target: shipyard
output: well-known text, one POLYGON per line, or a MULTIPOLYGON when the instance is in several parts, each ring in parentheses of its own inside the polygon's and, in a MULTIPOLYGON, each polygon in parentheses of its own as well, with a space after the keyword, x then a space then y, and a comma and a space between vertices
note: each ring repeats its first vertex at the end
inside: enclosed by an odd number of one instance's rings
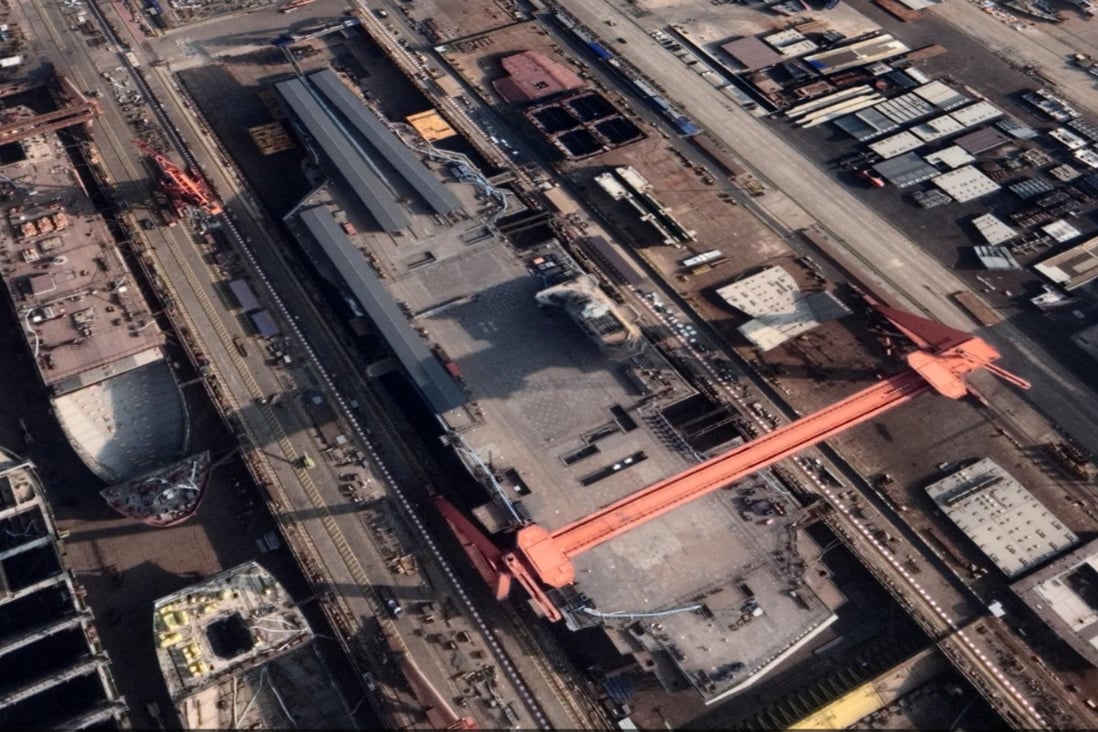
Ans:
POLYGON ((8 526, 0 577, 5 678, 0 717, 13 726, 191 728, 287 727, 456 729, 1093 727, 1098 689, 1092 641, 1096 431, 1093 403, 1096 96, 1090 2, 862 0, 749 2, 642 0, 622 6, 573 0, 236 0, 220 3, 179 0, 34 0, 0 7, 0 205, 13 405, 0 421, 0 509, 8 526))

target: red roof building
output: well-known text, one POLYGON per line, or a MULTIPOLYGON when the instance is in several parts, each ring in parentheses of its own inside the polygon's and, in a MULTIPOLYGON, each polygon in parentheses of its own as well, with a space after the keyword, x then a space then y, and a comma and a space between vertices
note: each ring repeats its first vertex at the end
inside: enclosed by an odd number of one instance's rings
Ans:
POLYGON ((494 81, 493 86, 503 99, 512 103, 523 103, 538 100, 562 92, 578 89, 584 86, 583 80, 571 70, 539 53, 526 51, 503 58, 501 64, 508 76, 494 81))

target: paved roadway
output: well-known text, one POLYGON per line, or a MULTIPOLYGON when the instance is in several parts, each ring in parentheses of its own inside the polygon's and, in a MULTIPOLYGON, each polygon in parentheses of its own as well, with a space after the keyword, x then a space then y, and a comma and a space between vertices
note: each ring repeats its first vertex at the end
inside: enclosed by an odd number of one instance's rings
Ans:
MULTIPOLYGON (((234 336, 245 336, 235 315, 227 312, 213 286, 222 276, 211 269, 183 227, 159 230, 151 235, 152 252, 167 281, 161 283, 182 307, 177 310, 196 347, 210 357, 223 400, 237 417, 243 436, 262 449, 252 452, 259 469, 272 477, 277 517, 290 538, 307 545, 303 565, 316 582, 319 573, 341 595, 335 625, 358 639, 358 645, 373 653, 359 655, 376 672, 383 656, 372 643, 376 627, 371 619, 381 608, 371 584, 397 584, 352 505, 337 493, 335 470, 322 461, 311 474, 294 465, 301 454, 317 455, 318 447, 309 434, 309 421, 292 399, 284 399, 279 408, 256 404, 254 399, 295 387, 286 376, 267 368, 253 352, 243 358, 231 344, 234 336)), ((565 683, 538 657, 527 637, 510 635, 510 624, 493 605, 487 624, 439 556, 433 564, 420 552, 421 567, 429 576, 407 589, 429 600, 431 587, 463 598, 476 624, 453 623, 455 632, 466 627, 496 659, 504 671, 500 691, 505 701, 519 700, 528 713, 519 715, 523 725, 577 727, 576 711, 559 700, 565 683), (523 672, 536 677, 532 693, 517 672, 506 673, 511 658, 523 660, 523 672)), ((118 62, 103 52, 92 52, 78 42, 70 44, 66 24, 56 9, 31 0, 38 22, 55 47, 58 66, 83 90, 98 87, 97 69, 113 67, 118 62)), ((222 172, 213 163, 218 157, 175 100, 166 95, 170 82, 156 90, 198 157, 223 194, 246 205, 235 205, 249 238, 263 236, 253 219, 257 210, 236 184, 235 174, 222 172)), ((279 273, 277 289, 285 299, 293 298, 294 321, 308 324, 310 339, 324 355, 324 363, 336 363, 345 374, 358 373, 342 351, 331 345, 335 341, 282 259, 273 257, 263 265, 279 273)), ((103 97, 105 114, 94 131, 107 166, 117 182, 146 180, 146 171, 116 133, 127 125, 109 95, 103 97)), ((398 632, 403 644, 445 696, 456 697, 461 689, 447 682, 453 670, 435 646, 430 646, 410 613, 394 623, 381 613, 376 622, 398 632)), ((419 706, 410 697, 387 686, 387 713, 398 724, 410 724, 412 716, 400 710, 419 706)), ((310 371, 328 383, 324 369, 314 362, 310 371)), ((437 553, 434 543, 421 533, 419 538, 437 553)), ((497 726, 501 719, 493 714, 485 726, 497 726)), ((309 381, 310 374, 298 372, 293 380, 309 381)), ((375 465, 391 479, 388 468, 375 459, 375 465)), ((417 530, 424 527, 413 517, 417 530)))
MULTIPOLYGON (((597 34, 606 27, 605 20, 615 21, 614 34, 628 40, 626 44, 607 43, 668 92, 669 97, 730 148, 772 186, 764 197, 752 201, 785 226, 783 233, 817 224, 832 235, 840 262, 895 296, 898 304, 964 330, 972 330, 972 321, 948 299, 952 293, 969 289, 967 285, 828 174, 803 157, 768 126, 738 106, 662 48, 648 33, 665 25, 655 13, 638 22, 628 4, 614 2, 592 3, 581 0, 561 0, 558 4, 597 34)), ((1010 366, 1041 387, 1028 398, 1093 454, 1098 455, 1098 414, 1087 406, 1096 400, 1093 391, 1060 365, 1046 362, 1040 348, 1008 321, 983 334, 1010 357, 1010 366)))
MULTIPOLYGON (((971 38, 974 43, 984 46, 1008 62, 1017 65, 1032 64, 1057 85, 1061 94, 1073 101, 1078 108, 1093 117, 1098 117, 1098 88, 1093 77, 1068 62, 1068 58, 1078 51, 1098 58, 1098 35, 1090 25, 1074 17, 1065 24, 1054 26, 1035 20, 1018 31, 985 12, 973 3, 960 0, 951 0, 930 7, 927 11, 943 20, 971 38)), ((1065 5, 1060 8, 1068 16, 1076 16, 1076 10, 1065 5)))

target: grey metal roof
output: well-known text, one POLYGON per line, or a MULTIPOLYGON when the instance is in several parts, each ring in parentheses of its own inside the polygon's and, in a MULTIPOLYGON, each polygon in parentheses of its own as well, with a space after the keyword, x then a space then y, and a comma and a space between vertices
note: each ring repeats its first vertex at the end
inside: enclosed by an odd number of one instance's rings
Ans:
POLYGON ((339 79, 329 68, 309 75, 310 82, 315 86, 367 141, 423 198, 434 211, 443 215, 461 209, 461 204, 456 195, 445 186, 402 141, 386 127, 339 79))
POLYGON ((397 231, 409 226, 409 220, 389 188, 361 157, 354 147, 332 121, 328 113, 313 96, 310 90, 297 78, 276 84, 276 88, 296 115, 351 187, 353 191, 384 230, 388 232, 397 231))
POLYGON ((329 211, 322 207, 312 207, 301 212, 300 218, 345 280, 352 293, 362 306, 407 373, 434 411, 440 414, 463 405, 467 401, 464 393, 412 327, 367 261, 337 224, 329 211))
POLYGON ((749 71, 753 71, 775 65, 784 60, 783 56, 770 47, 760 39, 754 36, 747 36, 722 45, 721 48, 749 71))
POLYGON ((935 111, 934 107, 915 93, 906 93, 880 103, 874 106, 876 110, 886 117, 899 124, 905 124, 930 115, 935 111))
POLYGON ((953 143, 971 154, 975 155, 998 147, 1009 142, 1010 138, 998 130, 987 126, 965 134, 955 139, 953 143))
POLYGON ((876 164, 872 168, 891 183, 900 188, 906 187, 938 175, 940 171, 933 166, 927 163, 914 152, 909 152, 876 164))
POLYGON ((260 308, 261 304, 246 280, 242 279, 238 279, 230 282, 229 287, 239 305, 244 312, 249 312, 260 308))

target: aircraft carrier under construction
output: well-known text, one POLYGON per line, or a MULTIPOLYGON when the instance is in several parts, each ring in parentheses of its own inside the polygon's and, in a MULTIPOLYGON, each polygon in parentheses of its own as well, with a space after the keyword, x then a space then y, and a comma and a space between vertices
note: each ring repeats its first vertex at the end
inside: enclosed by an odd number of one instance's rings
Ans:
MULTIPOLYGON (((344 179, 302 202, 287 220, 313 258, 347 296, 357 300, 446 431, 445 438, 491 498, 468 498, 486 531, 506 533, 533 520, 552 531, 739 442, 730 414, 714 408, 648 340, 635 323, 635 316, 552 239, 518 249, 495 227, 504 215, 517 226, 537 213, 475 171, 462 157, 394 133, 331 71, 276 85, 299 125, 329 156, 344 179), (380 151, 389 165, 378 168, 386 184, 367 185, 352 165, 356 150, 367 146, 380 151), (378 234, 371 217, 400 238, 378 234), (413 150, 435 161, 427 168, 413 150)), ((538 610, 574 629, 601 629, 617 650, 672 690, 694 689, 709 704, 752 684, 827 628, 837 617, 818 594, 797 552, 798 523, 806 514, 779 483, 765 473, 743 481, 735 494, 715 492, 576 558, 576 580, 538 610)))
MULTIPOLYGON (((61 79, 51 78, 38 86, 27 83, 0 88, 6 107, 0 120, 0 133, 6 141, 0 160, 0 204, 6 225, 0 235, 2 277, 41 379, 50 391, 52 407, 68 439, 85 464, 104 481, 117 484, 181 458, 188 442, 188 417, 179 387, 162 351, 165 338, 84 184, 96 166, 94 149, 85 144, 83 158, 70 156, 58 132, 91 122, 99 107, 61 79), (51 89, 54 111, 36 112, 50 97, 45 91, 51 89)), ((80 135, 74 134, 75 148, 80 148, 80 135)))
POLYGON ((107 655, 100 645, 91 613, 84 601, 84 593, 66 563, 61 541, 33 464, 0 449, 0 727, 7 729, 47 728, 64 729, 118 729, 128 727, 127 709, 115 686, 107 655))

